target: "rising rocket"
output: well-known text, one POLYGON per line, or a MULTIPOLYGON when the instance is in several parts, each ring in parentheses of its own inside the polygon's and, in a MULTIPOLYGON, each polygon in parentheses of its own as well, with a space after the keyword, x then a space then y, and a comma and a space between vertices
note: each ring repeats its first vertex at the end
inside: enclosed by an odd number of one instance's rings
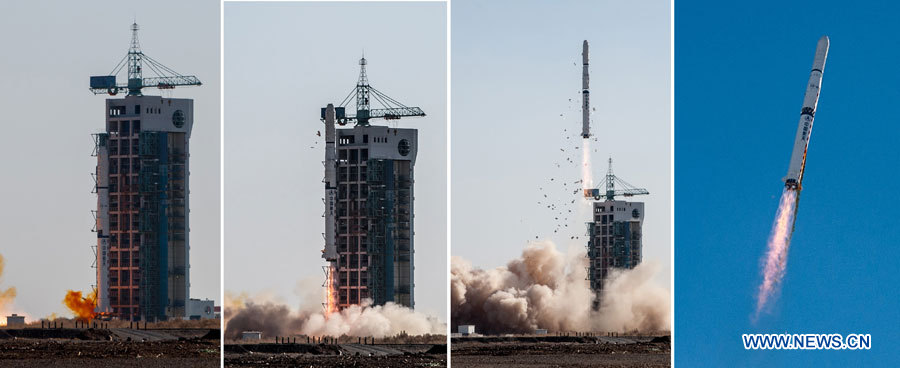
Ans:
POLYGON ((584 39, 582 57, 583 61, 583 73, 582 80, 583 88, 582 96, 583 106, 582 110, 583 114, 583 120, 582 137, 586 139, 590 137, 590 124, 589 115, 590 111, 589 96, 589 50, 588 41, 584 39))
POLYGON ((335 120, 336 112, 333 104, 328 104, 324 110, 325 130, 325 176, 324 181, 326 193, 325 200, 326 211, 325 215, 326 229, 324 234, 325 242, 325 246, 322 253, 322 257, 327 260, 332 262, 337 260, 335 219, 337 196, 337 182, 336 171, 337 163, 336 158, 335 135, 336 135, 335 120))
POLYGON ((829 46, 829 38, 823 35, 818 42, 808 84, 805 95, 794 146, 787 175, 784 179, 786 188, 791 189, 800 190, 804 172, 807 152, 821 86, 822 78, 829 46))

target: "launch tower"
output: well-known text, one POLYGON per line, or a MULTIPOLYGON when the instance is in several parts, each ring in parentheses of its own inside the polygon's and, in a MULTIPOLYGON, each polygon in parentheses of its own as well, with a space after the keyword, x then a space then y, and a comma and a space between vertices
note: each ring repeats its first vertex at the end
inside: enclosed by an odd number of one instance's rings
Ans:
POLYGON ((390 302, 414 308, 414 167, 418 149, 417 130, 371 125, 370 120, 378 118, 392 120, 414 116, 426 116, 419 107, 407 107, 370 86, 366 74, 367 59, 361 58, 359 82, 339 107, 329 105, 320 112, 326 126, 325 182, 326 192, 326 220, 325 247, 322 255, 330 265, 326 267, 326 287, 333 291, 336 307, 341 309, 370 299, 375 306, 390 302), (356 115, 348 115, 346 105, 352 101, 356 102, 356 115), (384 108, 370 109, 370 98, 381 104, 384 108), (354 127, 337 129, 334 124, 342 126, 355 122, 354 127))
POLYGON ((141 52, 137 36, 138 26, 133 23, 131 46, 128 53, 109 75, 90 77, 90 88, 93 93, 114 95, 127 91, 126 97, 106 99, 104 132, 94 134, 95 148, 93 154, 97 159, 94 191, 99 199, 95 213, 97 241, 95 252, 97 312, 121 319, 151 321, 185 317, 190 285, 189 266, 189 140, 193 123, 193 100, 142 95, 143 88, 171 89, 177 86, 201 85, 197 77, 180 75, 141 52), (116 74, 127 67, 128 83, 116 84, 116 74), (142 71, 145 66, 158 75, 144 79, 142 71))

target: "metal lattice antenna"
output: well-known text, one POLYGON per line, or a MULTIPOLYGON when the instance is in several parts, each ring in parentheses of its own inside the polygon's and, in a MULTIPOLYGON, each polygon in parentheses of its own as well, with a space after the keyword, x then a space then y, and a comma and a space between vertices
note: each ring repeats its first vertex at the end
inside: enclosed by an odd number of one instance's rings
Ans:
MULTIPOLYGON (((367 64, 367 60, 363 55, 359 62, 360 68, 360 74, 357 84, 353 89, 338 106, 343 109, 352 101, 356 103, 356 115, 343 115, 342 109, 338 109, 338 124, 344 125, 350 122, 354 122, 360 126, 369 126, 370 119, 381 118, 387 120, 396 120, 403 117, 426 116, 420 107, 409 107, 388 96, 371 86, 368 80, 366 68, 367 64), (373 100, 382 107, 373 109, 371 105, 373 100)), ((324 108, 322 114, 321 118, 324 119, 324 108)))
POLYGON ((142 61, 143 55, 141 51, 138 35, 139 26, 136 22, 131 25, 132 35, 132 39, 128 54, 128 79, 129 95, 141 95, 140 88, 133 88, 142 85, 137 82, 142 80, 142 61))
POLYGON ((357 94, 356 98, 357 102, 357 118, 362 119, 362 117, 368 118, 369 114, 369 90, 370 88, 367 76, 366 69, 367 62, 364 56, 359 60, 360 70, 359 79, 357 85, 357 94))
POLYGON ((131 27, 132 37, 128 53, 116 65, 108 75, 91 77, 90 90, 95 94, 105 93, 112 95, 127 91, 128 95, 135 96, 141 96, 143 88, 173 89, 177 86, 198 86, 202 84, 196 76, 188 76, 182 75, 155 60, 142 52, 138 36, 139 25, 134 21, 131 27), (126 68, 127 78, 127 83, 116 83, 116 75, 126 68), (147 78, 143 77, 144 66, 148 67, 149 72, 156 75, 147 78))
POLYGON ((606 196, 608 200, 612 200, 615 195, 615 184, 616 178, 613 171, 612 162, 611 156, 608 160, 608 170, 606 176, 606 196))
POLYGON ((608 201, 614 200, 616 196, 620 196, 629 197, 637 195, 646 195, 650 192, 643 188, 638 188, 615 176, 612 165, 612 159, 609 157, 608 164, 608 170, 605 177, 605 187, 601 193, 601 188, 591 189, 586 189, 584 192, 585 197, 592 197, 596 200, 599 200, 604 197, 608 201), (616 189, 617 186, 622 189, 616 189))

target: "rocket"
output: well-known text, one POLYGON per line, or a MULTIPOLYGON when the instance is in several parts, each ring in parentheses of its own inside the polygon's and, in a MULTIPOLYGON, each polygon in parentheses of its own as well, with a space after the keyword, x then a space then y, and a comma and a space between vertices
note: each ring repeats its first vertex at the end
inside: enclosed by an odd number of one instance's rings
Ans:
POLYGON ((326 194, 325 199, 326 212, 325 213, 325 246, 322 253, 322 257, 329 261, 336 261, 337 257, 335 220, 336 221, 337 184, 336 169, 337 165, 336 156, 335 137, 336 133, 335 128, 335 120, 336 112, 333 104, 328 104, 325 109, 325 159, 324 163, 325 169, 325 176, 324 180, 326 194))
POLYGON ((583 61, 582 90, 583 112, 583 120, 582 137, 586 139, 590 137, 590 124, 589 115, 590 111, 589 96, 589 48, 588 41, 584 39, 582 57, 583 61))
POLYGON ((804 99, 792 154, 787 175, 784 179, 786 188, 790 189, 801 190, 801 187, 810 137, 818 101, 823 73, 829 46, 829 38, 823 35, 818 42, 812 67, 804 99))

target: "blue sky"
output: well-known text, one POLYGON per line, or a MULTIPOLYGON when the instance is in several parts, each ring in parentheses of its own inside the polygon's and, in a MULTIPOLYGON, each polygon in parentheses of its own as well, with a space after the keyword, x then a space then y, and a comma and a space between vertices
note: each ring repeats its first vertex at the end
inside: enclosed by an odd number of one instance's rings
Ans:
POLYGON ((899 361, 900 351, 893 345, 900 337, 897 325, 900 306, 900 275, 897 271, 900 197, 895 192, 900 151, 897 141, 900 127, 892 113, 900 96, 896 66, 900 45, 899 6, 886 2, 736 2, 676 1, 675 81, 676 199, 675 220, 676 302, 675 313, 675 362, 687 366, 870 366, 899 361), (817 39, 827 33, 831 42, 807 163, 799 209, 782 292, 770 314, 762 316, 754 326, 751 322, 760 275, 760 263, 781 191, 817 39), (871 333, 873 349, 869 351, 744 351, 741 342, 741 333, 871 333))

